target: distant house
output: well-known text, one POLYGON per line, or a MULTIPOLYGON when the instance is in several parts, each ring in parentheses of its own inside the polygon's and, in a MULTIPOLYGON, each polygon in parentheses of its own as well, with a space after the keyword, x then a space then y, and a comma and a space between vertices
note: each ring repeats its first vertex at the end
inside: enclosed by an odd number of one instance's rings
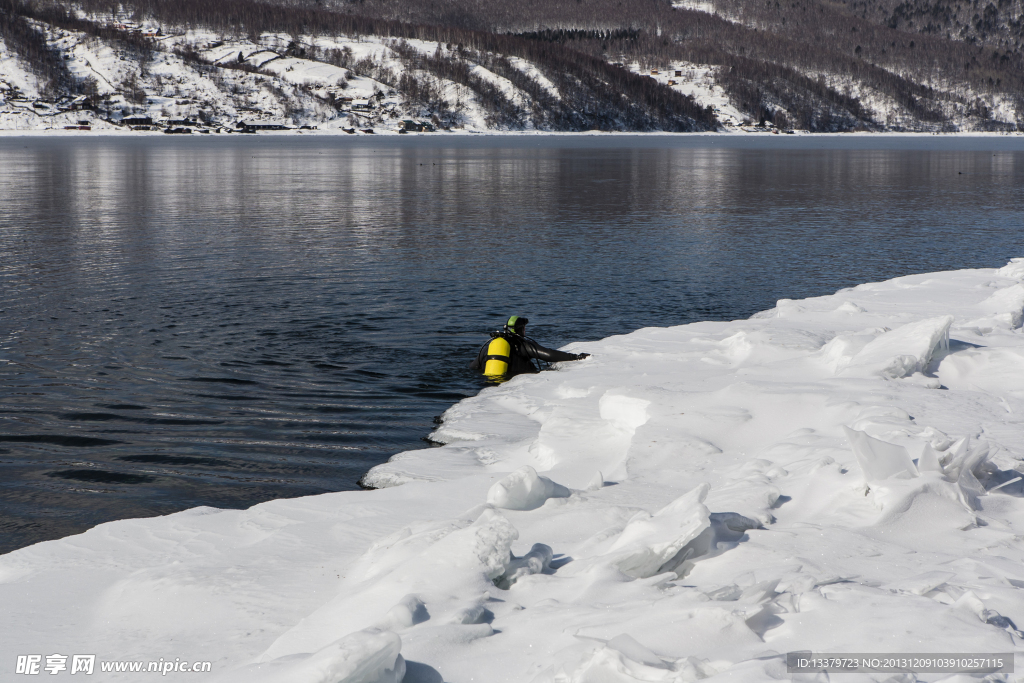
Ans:
POLYGON ((270 131, 279 130, 290 130, 295 127, 280 121, 275 121, 259 120, 251 121, 240 121, 235 124, 237 128, 244 132, 270 131))
POLYGON ((371 111, 375 105, 372 99, 353 99, 351 103, 351 109, 355 111, 371 111))
POLYGON ((152 118, 147 116, 129 116, 121 118, 121 124, 129 126, 150 126, 154 125, 152 118))
POLYGON ((419 122, 411 120, 403 120, 399 125, 399 132, 434 132, 435 128, 432 124, 424 122, 419 122))
POLYGON ((64 111, 74 111, 92 108, 92 104, 89 98, 83 95, 74 98, 66 97, 61 99, 58 103, 58 108, 64 111))
POLYGON ((108 26, 114 30, 136 34, 140 34, 147 37, 157 37, 163 34, 159 27, 145 26, 140 26, 132 21, 115 19, 108 26))

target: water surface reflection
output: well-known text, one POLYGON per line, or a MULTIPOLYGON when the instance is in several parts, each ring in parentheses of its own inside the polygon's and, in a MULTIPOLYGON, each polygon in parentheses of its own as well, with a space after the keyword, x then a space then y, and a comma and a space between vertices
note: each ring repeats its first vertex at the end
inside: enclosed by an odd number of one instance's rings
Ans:
POLYGON ((238 507, 273 498, 352 488, 362 472, 400 450, 422 446, 435 415, 482 385, 464 366, 488 331, 512 312, 530 316, 535 336, 553 346, 659 325, 748 316, 782 298, 800 298, 910 272, 998 265, 1019 254, 1023 152, 954 142, 930 151, 883 141, 890 149, 816 148, 813 142, 722 144, 722 138, 595 140, 572 138, 466 140, 440 137, 409 140, 280 137, 204 140, 0 138, 0 359, 0 551, 71 533, 109 519, 160 514, 198 505, 238 507))

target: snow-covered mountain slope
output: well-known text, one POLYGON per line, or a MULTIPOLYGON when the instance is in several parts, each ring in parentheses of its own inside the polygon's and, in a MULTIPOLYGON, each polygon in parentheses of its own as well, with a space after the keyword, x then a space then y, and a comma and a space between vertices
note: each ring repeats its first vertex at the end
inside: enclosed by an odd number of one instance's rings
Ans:
MULTIPOLYGON (((786 670, 786 653, 801 650, 829 653, 1018 653, 1024 619, 1024 332, 1024 258, 1002 268, 912 275, 802 301, 785 300, 748 320, 647 329, 569 348, 594 355, 538 375, 520 376, 452 406, 433 438, 448 445, 400 454, 368 473, 367 482, 386 488, 270 502, 242 511, 200 508, 164 517, 107 523, 79 536, 38 544, 0 557, 0 604, 5 605, 0 658, 12 667, 18 655, 95 654, 98 661, 209 661, 212 680, 313 682, 428 681, 592 682, 798 680, 786 670)), ((934 673, 902 676, 899 681, 975 680, 934 673)), ((882 681, 893 674, 843 674, 853 681, 882 681)), ((195 680, 196 674, 171 671, 165 680, 195 680)), ((102 680, 141 680, 129 674, 108 673, 102 680)))
POLYGON ((984 86, 958 74, 938 74, 906 61, 851 63, 819 48, 809 51, 783 41, 778 52, 747 59, 744 46, 767 20, 730 15, 727 8, 692 2, 664 10, 686 30, 643 53, 638 30, 612 32, 587 30, 501 34, 467 33, 478 45, 406 35, 446 31, 380 23, 392 34, 219 30, 149 22, 125 23, 114 15, 78 10, 76 15, 38 13, 15 17, 20 34, 0 23, 0 103, 0 128, 43 130, 81 124, 110 129, 124 122, 185 132, 241 130, 249 125, 387 132, 453 129, 476 131, 780 131, 1013 131, 1023 113, 1013 84, 984 86), (693 47, 692 35, 729 33, 727 42, 739 55, 693 47))
POLYGON ((543 105, 562 101, 557 87, 539 66, 524 59, 476 51, 437 41, 399 40, 370 36, 293 36, 266 32, 253 39, 226 39, 211 31, 191 30, 151 37, 144 51, 118 42, 116 31, 108 41, 79 31, 33 22, 88 97, 83 113, 65 116, 70 98, 47 97, 45 80, 34 75, 9 50, 0 55, 12 67, 0 73, 0 126, 12 128, 15 115, 23 117, 16 127, 41 130, 64 127, 70 119, 89 119, 92 124, 147 118, 162 126, 181 120, 218 132, 248 122, 275 122, 283 125, 385 132, 422 129, 405 123, 427 124, 426 129, 494 130, 560 129, 547 123, 543 105), (438 74, 442 67, 454 69, 450 79, 438 74))

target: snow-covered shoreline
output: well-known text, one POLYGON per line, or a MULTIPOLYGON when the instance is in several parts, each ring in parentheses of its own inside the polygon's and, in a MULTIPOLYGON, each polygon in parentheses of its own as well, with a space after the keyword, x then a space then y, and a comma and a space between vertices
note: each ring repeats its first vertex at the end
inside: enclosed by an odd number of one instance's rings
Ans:
MULTIPOLYGON (((0 666, 14 668, 18 655, 95 654, 98 663, 116 661, 210 661, 208 680, 314 682, 425 681, 787 681, 786 651, 905 653, 1019 652, 1024 622, 1024 364, 1024 258, 1001 268, 912 275, 801 301, 786 300, 748 320, 652 328, 566 348, 594 354, 590 359, 487 389, 449 409, 433 438, 448 445, 399 454, 366 477, 382 489, 273 501, 242 511, 199 508, 164 517, 106 523, 78 536, 42 543, 0 557, 0 600, 5 613, 0 666)), ((845 674, 843 681, 884 680, 893 674, 845 674)), ((100 680, 143 680, 138 675, 104 673, 100 680)), ((931 672, 917 680, 969 680, 931 672)), ((194 680, 196 674, 169 672, 168 680, 194 680)))
MULTIPOLYGON (((791 135, 773 134, 769 132, 726 131, 710 132, 674 132, 654 131, 650 132, 588 131, 572 132, 528 130, 522 131, 506 131, 482 129, 405 134, 401 137, 444 140, 471 137, 543 138, 576 138, 583 137, 692 139, 700 137, 730 139, 769 139, 781 141, 797 138, 838 139, 892 139, 896 138, 919 139, 995 139, 1012 140, 1024 137, 1024 132, 989 132, 975 131, 953 132, 872 132, 866 131, 830 133, 798 131, 791 135)), ((237 134, 181 135, 167 136, 161 131, 137 131, 112 127, 92 130, 41 129, 0 129, 0 137, 67 137, 78 138, 111 137, 179 139, 211 139, 231 137, 275 137, 300 135, 305 136, 332 137, 359 139, 371 135, 378 137, 399 137, 396 130, 379 129, 372 134, 359 133, 352 135, 340 129, 265 131, 252 135, 237 134)))

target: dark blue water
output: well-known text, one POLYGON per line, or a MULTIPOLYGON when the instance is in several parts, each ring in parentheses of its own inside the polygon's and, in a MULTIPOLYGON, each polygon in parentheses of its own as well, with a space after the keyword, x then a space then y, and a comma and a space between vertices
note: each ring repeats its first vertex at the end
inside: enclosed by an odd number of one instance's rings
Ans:
POLYGON ((1024 139, 871 139, 732 140, 724 138, 457 138, 440 136, 383 140, 294 136, 234 139, 6 138, 0 147, 0 551, 72 533, 111 519, 162 514, 198 505, 242 507, 269 499, 354 488, 366 469, 405 449, 423 447, 436 415, 483 385, 465 366, 491 330, 512 313, 531 318, 530 334, 549 346, 704 319, 735 319, 772 306, 778 298, 800 298, 912 272, 1000 265, 1024 252, 1024 139))

